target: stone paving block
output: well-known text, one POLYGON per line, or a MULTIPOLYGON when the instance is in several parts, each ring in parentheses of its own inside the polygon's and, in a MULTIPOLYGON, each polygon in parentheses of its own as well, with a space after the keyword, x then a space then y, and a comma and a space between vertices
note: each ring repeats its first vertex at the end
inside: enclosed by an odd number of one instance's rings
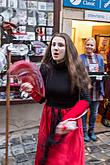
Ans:
POLYGON ((30 135, 22 135, 21 137, 22 141, 29 140, 33 140, 33 138, 32 134, 30 135))
POLYGON ((21 143, 20 145, 16 145, 11 147, 12 153, 14 156, 18 155, 19 154, 23 154, 24 152, 23 145, 21 143))
POLYGON ((85 149, 87 149, 89 153, 94 153, 101 152, 101 149, 97 146, 89 146, 85 149))
POLYGON ((6 148, 6 143, 2 143, 4 144, 0 144, 0 149, 6 148))
POLYGON ((36 143, 32 143, 24 145, 23 145, 25 153, 29 153, 36 152, 36 143))
POLYGON ((110 151, 105 153, 107 154, 106 155, 110 157, 110 151))
POLYGON ((109 132, 105 132, 104 135, 109 136, 110 136, 110 130, 109 132))
POLYGON ((96 136, 98 137, 98 138, 105 143, 110 142, 110 139, 104 134, 100 134, 96 136))
POLYGON ((24 162, 18 163, 15 165, 35 165, 31 163, 32 162, 26 161, 24 162))
POLYGON ((35 141, 32 135, 22 135, 21 137, 23 145, 24 143, 27 144, 28 144, 32 142, 36 142, 35 141))
POLYGON ((105 160, 109 159, 109 155, 108 157, 105 153, 98 152, 96 153, 92 153, 91 156, 97 159, 103 161, 107 161, 105 160))
POLYGON ((100 148, 105 149, 109 148, 109 145, 105 144, 101 144, 103 145, 99 145, 100 148))
POLYGON ((91 159, 87 161, 86 160, 86 165, 104 165, 105 162, 104 162, 100 160, 98 160, 94 158, 93 160, 93 158, 91 159))
POLYGON ((99 145, 104 142, 101 141, 97 136, 97 141, 95 142, 91 142, 95 145, 99 145))
POLYGON ((28 155, 27 153, 29 160, 34 160, 35 158, 36 153, 29 153, 28 155))
POLYGON ((16 145, 21 144, 21 140, 20 137, 16 137, 18 138, 14 138, 10 139, 10 144, 12 145, 16 145))
POLYGON ((19 154, 21 155, 17 155, 16 154, 15 159, 17 163, 25 162, 29 160, 27 155, 25 154, 19 154))
POLYGON ((5 154, 6 150, 5 148, 1 149, 0 150, 0 155, 5 154))
POLYGON ((103 144, 99 145, 99 147, 102 151, 102 153, 110 152, 110 146, 107 144, 103 144))
POLYGON ((105 161, 106 165, 110 165, 110 159, 108 159, 105 161))

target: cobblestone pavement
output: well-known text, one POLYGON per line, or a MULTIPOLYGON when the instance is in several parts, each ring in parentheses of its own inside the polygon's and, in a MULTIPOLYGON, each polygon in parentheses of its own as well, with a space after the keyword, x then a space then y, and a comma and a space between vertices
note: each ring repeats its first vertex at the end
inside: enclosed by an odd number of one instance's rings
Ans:
MULTIPOLYGON (((9 139, 9 165, 34 165, 34 161, 36 149, 37 137, 37 133, 36 133, 38 129, 36 128, 32 129, 31 131, 31 129, 17 133, 11 134, 9 139)), ((110 165, 110 129, 101 133, 97 133, 97 142, 90 142, 85 144, 85 151, 86 161, 86 165, 110 165)), ((0 138, 0 165, 5 165, 4 161, 5 159, 5 137, 1 135, 0 138)))
POLYGON ((107 132, 102 133, 98 133, 97 136, 97 142, 90 142, 85 144, 85 151, 86 161, 86 165, 110 165, 110 131, 107 132))

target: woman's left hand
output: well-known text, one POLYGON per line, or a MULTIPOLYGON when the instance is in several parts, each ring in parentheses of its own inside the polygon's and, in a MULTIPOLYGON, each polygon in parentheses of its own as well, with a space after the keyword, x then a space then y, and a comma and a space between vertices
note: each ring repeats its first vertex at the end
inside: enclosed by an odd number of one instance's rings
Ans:
POLYGON ((56 128, 56 134, 60 134, 61 135, 69 133, 69 132, 74 130, 78 128, 77 126, 77 122, 75 121, 70 120, 69 122, 69 120, 65 120, 65 121, 59 123, 56 128))
POLYGON ((33 88, 33 84, 32 86, 31 83, 26 82, 22 84, 20 88, 20 91, 23 91, 30 94, 32 91, 34 87, 33 88))

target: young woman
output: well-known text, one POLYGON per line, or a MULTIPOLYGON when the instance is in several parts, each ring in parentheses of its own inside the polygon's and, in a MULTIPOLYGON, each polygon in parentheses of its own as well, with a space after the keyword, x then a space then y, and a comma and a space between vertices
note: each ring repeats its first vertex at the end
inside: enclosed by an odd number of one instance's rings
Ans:
MULTIPOLYGON (((103 100, 104 92, 103 81, 99 81, 93 80, 92 83, 91 96, 93 108, 90 111, 89 124, 89 128, 87 133, 87 128, 86 124, 87 114, 86 115, 82 117, 83 121, 84 140, 87 142, 89 142, 91 140, 96 141, 96 136, 94 132, 94 129, 99 106, 99 101, 103 100)), ((102 56, 98 54, 94 53, 95 48, 96 44, 96 42, 94 38, 92 37, 88 38, 87 38, 85 42, 85 54, 80 55, 80 57, 83 63, 86 67, 89 73, 90 72, 104 72, 104 61, 102 56)))
MULTIPOLYGON (((37 151, 35 161, 35 165, 71 165, 69 164, 76 165, 85 165, 84 156, 84 144, 82 126, 82 121, 81 116, 89 106, 88 102, 89 98, 88 99, 88 94, 90 83, 89 76, 81 62, 79 58, 78 59, 78 54, 76 49, 70 38, 67 34, 62 33, 58 33, 53 36, 47 49, 40 68, 41 73, 44 81, 45 89, 45 98, 41 98, 40 102, 46 101, 45 102, 41 119, 38 137, 37 151)), ((34 86, 27 82, 22 85, 20 89, 30 93, 33 98, 38 101, 37 97, 37 93, 34 86)))

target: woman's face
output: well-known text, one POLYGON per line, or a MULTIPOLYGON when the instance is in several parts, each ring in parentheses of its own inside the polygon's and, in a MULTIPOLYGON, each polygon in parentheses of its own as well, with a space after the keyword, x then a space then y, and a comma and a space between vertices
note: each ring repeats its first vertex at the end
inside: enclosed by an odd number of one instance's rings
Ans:
POLYGON ((93 51, 95 50, 95 42, 92 40, 88 40, 85 45, 85 47, 86 53, 90 54, 94 52, 93 51))
POLYGON ((63 60, 65 58, 66 46, 65 47, 66 44, 64 38, 56 36, 55 36, 52 41, 51 50, 52 57, 55 61, 59 62, 63 60))

